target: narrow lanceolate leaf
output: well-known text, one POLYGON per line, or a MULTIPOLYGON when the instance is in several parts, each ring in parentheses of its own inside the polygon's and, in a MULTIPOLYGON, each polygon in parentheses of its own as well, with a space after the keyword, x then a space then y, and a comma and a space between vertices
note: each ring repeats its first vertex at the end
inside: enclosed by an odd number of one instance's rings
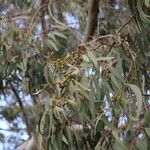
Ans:
POLYGON ((63 135, 62 134, 62 139, 65 144, 69 145, 69 144, 65 136, 63 135))
POLYGON ((48 70, 49 72, 47 64, 44 68, 44 75, 47 82, 49 82, 49 75, 48 70))
POLYGON ((118 132, 114 131, 112 131, 112 133, 115 139, 119 145, 122 150, 127 150, 127 147, 125 145, 118 136, 118 132))
POLYGON ((150 122, 150 111, 149 110, 145 112, 144 115, 144 123, 146 123, 146 124, 150 122))
POLYGON ((94 52, 88 51, 87 50, 87 55, 94 65, 96 69, 99 69, 98 64, 98 63, 94 54, 92 53, 94 52))
POLYGON ((114 57, 101 57, 96 59, 98 60, 96 61, 108 61, 114 59, 114 57))
POLYGON ((128 84, 131 89, 134 93, 137 101, 137 109, 136 114, 136 118, 137 120, 139 116, 142 109, 142 105, 143 101, 142 103, 142 97, 141 90, 136 86, 132 84, 128 84))
POLYGON ((146 137, 144 140, 138 140, 136 141, 136 145, 138 149, 139 150, 148 150, 148 146, 147 148, 148 144, 148 143, 146 139, 146 137))
POLYGON ((83 60, 86 62, 90 62, 89 58, 85 55, 82 55, 83 60))
POLYGON ((49 37, 52 39, 54 40, 52 41, 56 41, 56 39, 53 33, 49 33, 48 36, 49 37))
POLYGON ((58 49, 55 42, 52 40, 48 40, 48 42, 50 45, 51 46, 55 49, 54 50, 58 51, 58 49))
POLYGON ((146 135, 147 134, 150 138, 150 128, 145 128, 146 135))
POLYGON ((59 32, 54 31, 53 34, 59 37, 66 39, 68 39, 65 35, 59 32))
POLYGON ((79 87, 85 91, 91 92, 92 91, 77 81, 74 82, 79 86, 79 87))

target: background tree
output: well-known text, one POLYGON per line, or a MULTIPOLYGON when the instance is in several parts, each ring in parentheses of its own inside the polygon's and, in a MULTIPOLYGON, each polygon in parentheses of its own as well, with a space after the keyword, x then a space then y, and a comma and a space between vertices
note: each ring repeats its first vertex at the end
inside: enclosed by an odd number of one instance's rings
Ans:
MULTIPOLYGON (((149 14, 150 0, 131 0, 127 1, 113 0, 91 0, 87 1, 77 0, 78 1, 67 0, 63 1, 59 0, 6 0, 4 1, 0 0, 0 12, 1 16, 0 27, 0 64, 0 92, 1 100, 0 115, 2 122, 6 127, 2 126, 1 129, 0 139, 4 147, 1 149, 14 149, 21 143, 26 134, 31 137, 32 142, 32 146, 37 146, 40 150, 50 149, 54 150, 61 149, 116 149, 150 149, 149 145, 150 139, 149 114, 150 102, 150 68, 149 64, 150 60, 149 54, 150 44, 149 14), (10 132, 8 137, 5 133, 10 132)), ((24 145, 29 149, 28 141, 24 145)))

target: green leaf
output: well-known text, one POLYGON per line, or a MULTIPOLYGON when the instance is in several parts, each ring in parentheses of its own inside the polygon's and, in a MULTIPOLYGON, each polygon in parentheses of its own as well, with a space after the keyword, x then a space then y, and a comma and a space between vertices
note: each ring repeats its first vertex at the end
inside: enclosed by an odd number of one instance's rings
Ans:
POLYGON ((100 120, 101 122, 101 115, 100 115, 96 118, 95 129, 95 134, 96 132, 97 126, 99 122, 100 120))
POLYGON ((63 108, 59 107, 56 106, 55 109, 57 112, 61 112, 66 119, 67 119, 66 114, 63 108))
POLYGON ((101 57, 96 59, 98 60, 96 61, 106 61, 114 59, 114 57, 101 57))
POLYGON ((148 150, 147 147, 147 143, 146 138, 143 140, 138 140, 137 138, 136 145, 137 146, 139 150, 148 150))
POLYGON ((91 90, 86 87, 79 82, 77 81, 74 82, 85 91, 91 92, 91 90))
POLYGON ((56 42, 56 39, 54 35, 55 34, 49 33, 48 32, 48 37, 52 38, 54 42, 55 40, 56 42))
POLYGON ((49 70, 47 64, 44 68, 44 75, 47 82, 49 83, 49 72, 48 74, 49 70))
POLYGON ((67 142, 69 143, 69 147, 72 148, 73 148, 73 139, 71 131, 68 126, 65 130, 66 135, 68 140, 67 142))
POLYGON ((51 81, 55 80, 55 77, 53 73, 50 68, 46 65, 44 68, 44 74, 45 78, 48 83, 51 81))
POLYGON ((118 136, 118 132, 114 131, 112 131, 112 133, 114 137, 119 145, 119 148, 120 146, 122 150, 127 150, 127 148, 123 142, 122 142, 118 136))
POLYGON ((150 121, 150 111, 146 111, 144 114, 144 126, 148 126, 148 125, 150 121))
POLYGON ((61 133, 63 132, 61 131, 57 134, 56 141, 58 148, 58 150, 62 149, 63 140, 62 142, 63 139, 63 136, 65 136, 61 133))
POLYGON ((150 128, 145 128, 146 135, 147 134, 150 138, 150 128))
POLYGON ((145 0, 145 3, 146 7, 150 7, 150 0, 145 0))
POLYGON ((97 61, 95 56, 92 51, 87 51, 87 55, 89 58, 93 63, 96 69, 99 69, 97 61))
POLYGON ((49 78, 51 81, 54 81, 56 77, 55 76, 53 72, 50 68, 48 68, 48 72, 49 78))
POLYGON ((123 77, 120 72, 120 68, 118 69, 119 68, 114 68, 112 65, 110 68, 111 73, 118 79, 115 79, 119 81, 117 82, 120 82, 121 84, 121 82, 123 78, 123 77))
POLYGON ((69 144, 65 136, 63 135, 62 134, 62 139, 65 144, 69 145, 69 144))
POLYGON ((139 13, 141 18, 146 21, 149 22, 150 22, 150 16, 145 13, 143 9, 143 2, 139 0, 137 0, 137 9, 139 13))
POLYGON ((89 58, 85 55, 82 55, 83 60, 86 62, 90 62, 89 58))
POLYGON ((136 119, 138 119, 142 109, 142 104, 143 104, 142 100, 142 96, 141 91, 137 86, 132 84, 128 84, 128 85, 134 93, 137 101, 137 106, 136 115, 136 119))
POLYGON ((56 35, 59 37, 66 39, 68 39, 65 35, 59 32, 55 31, 52 33, 56 35))
MULTIPOLYGON (((115 87, 118 87, 116 88, 120 91, 122 89, 122 85, 120 81, 119 83, 119 80, 113 75, 115 74, 111 74, 111 76, 110 76, 113 83, 114 83, 115 87)), ((117 92, 116 90, 115 92, 117 92)))
POLYGON ((63 31, 66 30, 66 27, 65 27, 61 25, 56 25, 56 28, 63 31))
POLYGON ((48 44, 54 48, 54 50, 58 51, 58 49, 55 42, 52 40, 47 39, 48 44))
POLYGON ((117 128, 113 126, 111 122, 108 122, 108 120, 106 118, 102 117, 102 120, 105 124, 107 126, 113 131, 116 133, 118 132, 118 129, 117 128))
POLYGON ((117 141, 114 146, 114 150, 122 150, 122 147, 117 141))

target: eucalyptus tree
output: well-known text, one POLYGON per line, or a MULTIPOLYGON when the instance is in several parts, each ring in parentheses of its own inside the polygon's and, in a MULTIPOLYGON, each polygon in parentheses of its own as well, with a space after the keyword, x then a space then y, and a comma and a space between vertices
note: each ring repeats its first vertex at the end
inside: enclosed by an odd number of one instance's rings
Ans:
MULTIPOLYGON (((9 126, 8 130, 20 133, 25 129, 20 129, 20 118, 26 126, 25 131, 31 138, 19 146, 18 149, 38 149, 42 150, 49 149, 55 150, 60 149, 87 149, 137 149, 149 149, 150 135, 149 119, 150 97, 149 91, 150 89, 150 71, 149 67, 150 57, 149 49, 150 33, 149 24, 150 18, 149 14, 150 4, 150 0, 122 0, 90 0, 86 1, 78 0, 75 1, 71 0, 23 0, 8 0, 4 1, 0 0, 0 12, 1 16, 0 27, 0 60, 1 64, 0 69, 0 90, 2 104, 0 110, 2 120, 6 120, 9 126)), ((10 144, 11 141, 17 145, 20 143, 17 138, 9 138, 10 144)), ((5 141, 5 131, 1 136, 1 142, 5 141)), ((12 149, 8 144, 7 149, 12 149)))

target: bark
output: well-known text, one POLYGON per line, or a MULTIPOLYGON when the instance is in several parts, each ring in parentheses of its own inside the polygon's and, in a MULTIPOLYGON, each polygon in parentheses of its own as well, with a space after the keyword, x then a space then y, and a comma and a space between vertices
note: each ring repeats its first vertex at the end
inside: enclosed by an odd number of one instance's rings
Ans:
POLYGON ((97 23, 99 10, 99 4, 100 0, 89 0, 88 7, 88 20, 86 28, 85 36, 83 42, 86 42, 90 40, 90 38, 91 40, 93 35, 94 35, 96 27, 97 27, 97 23))
MULTIPOLYGON (((46 23, 45 16, 47 11, 47 7, 43 7, 40 12, 41 14, 41 22, 43 34, 42 37, 43 35, 43 41, 46 36, 46 32, 43 31, 46 31, 46 23)), ((43 6, 48 3, 47 0, 41 0, 41 4, 39 5, 43 6)))
POLYGON ((31 138, 30 138, 23 143, 19 146, 18 145, 17 150, 39 150, 37 147, 35 140, 32 134, 31 138))

